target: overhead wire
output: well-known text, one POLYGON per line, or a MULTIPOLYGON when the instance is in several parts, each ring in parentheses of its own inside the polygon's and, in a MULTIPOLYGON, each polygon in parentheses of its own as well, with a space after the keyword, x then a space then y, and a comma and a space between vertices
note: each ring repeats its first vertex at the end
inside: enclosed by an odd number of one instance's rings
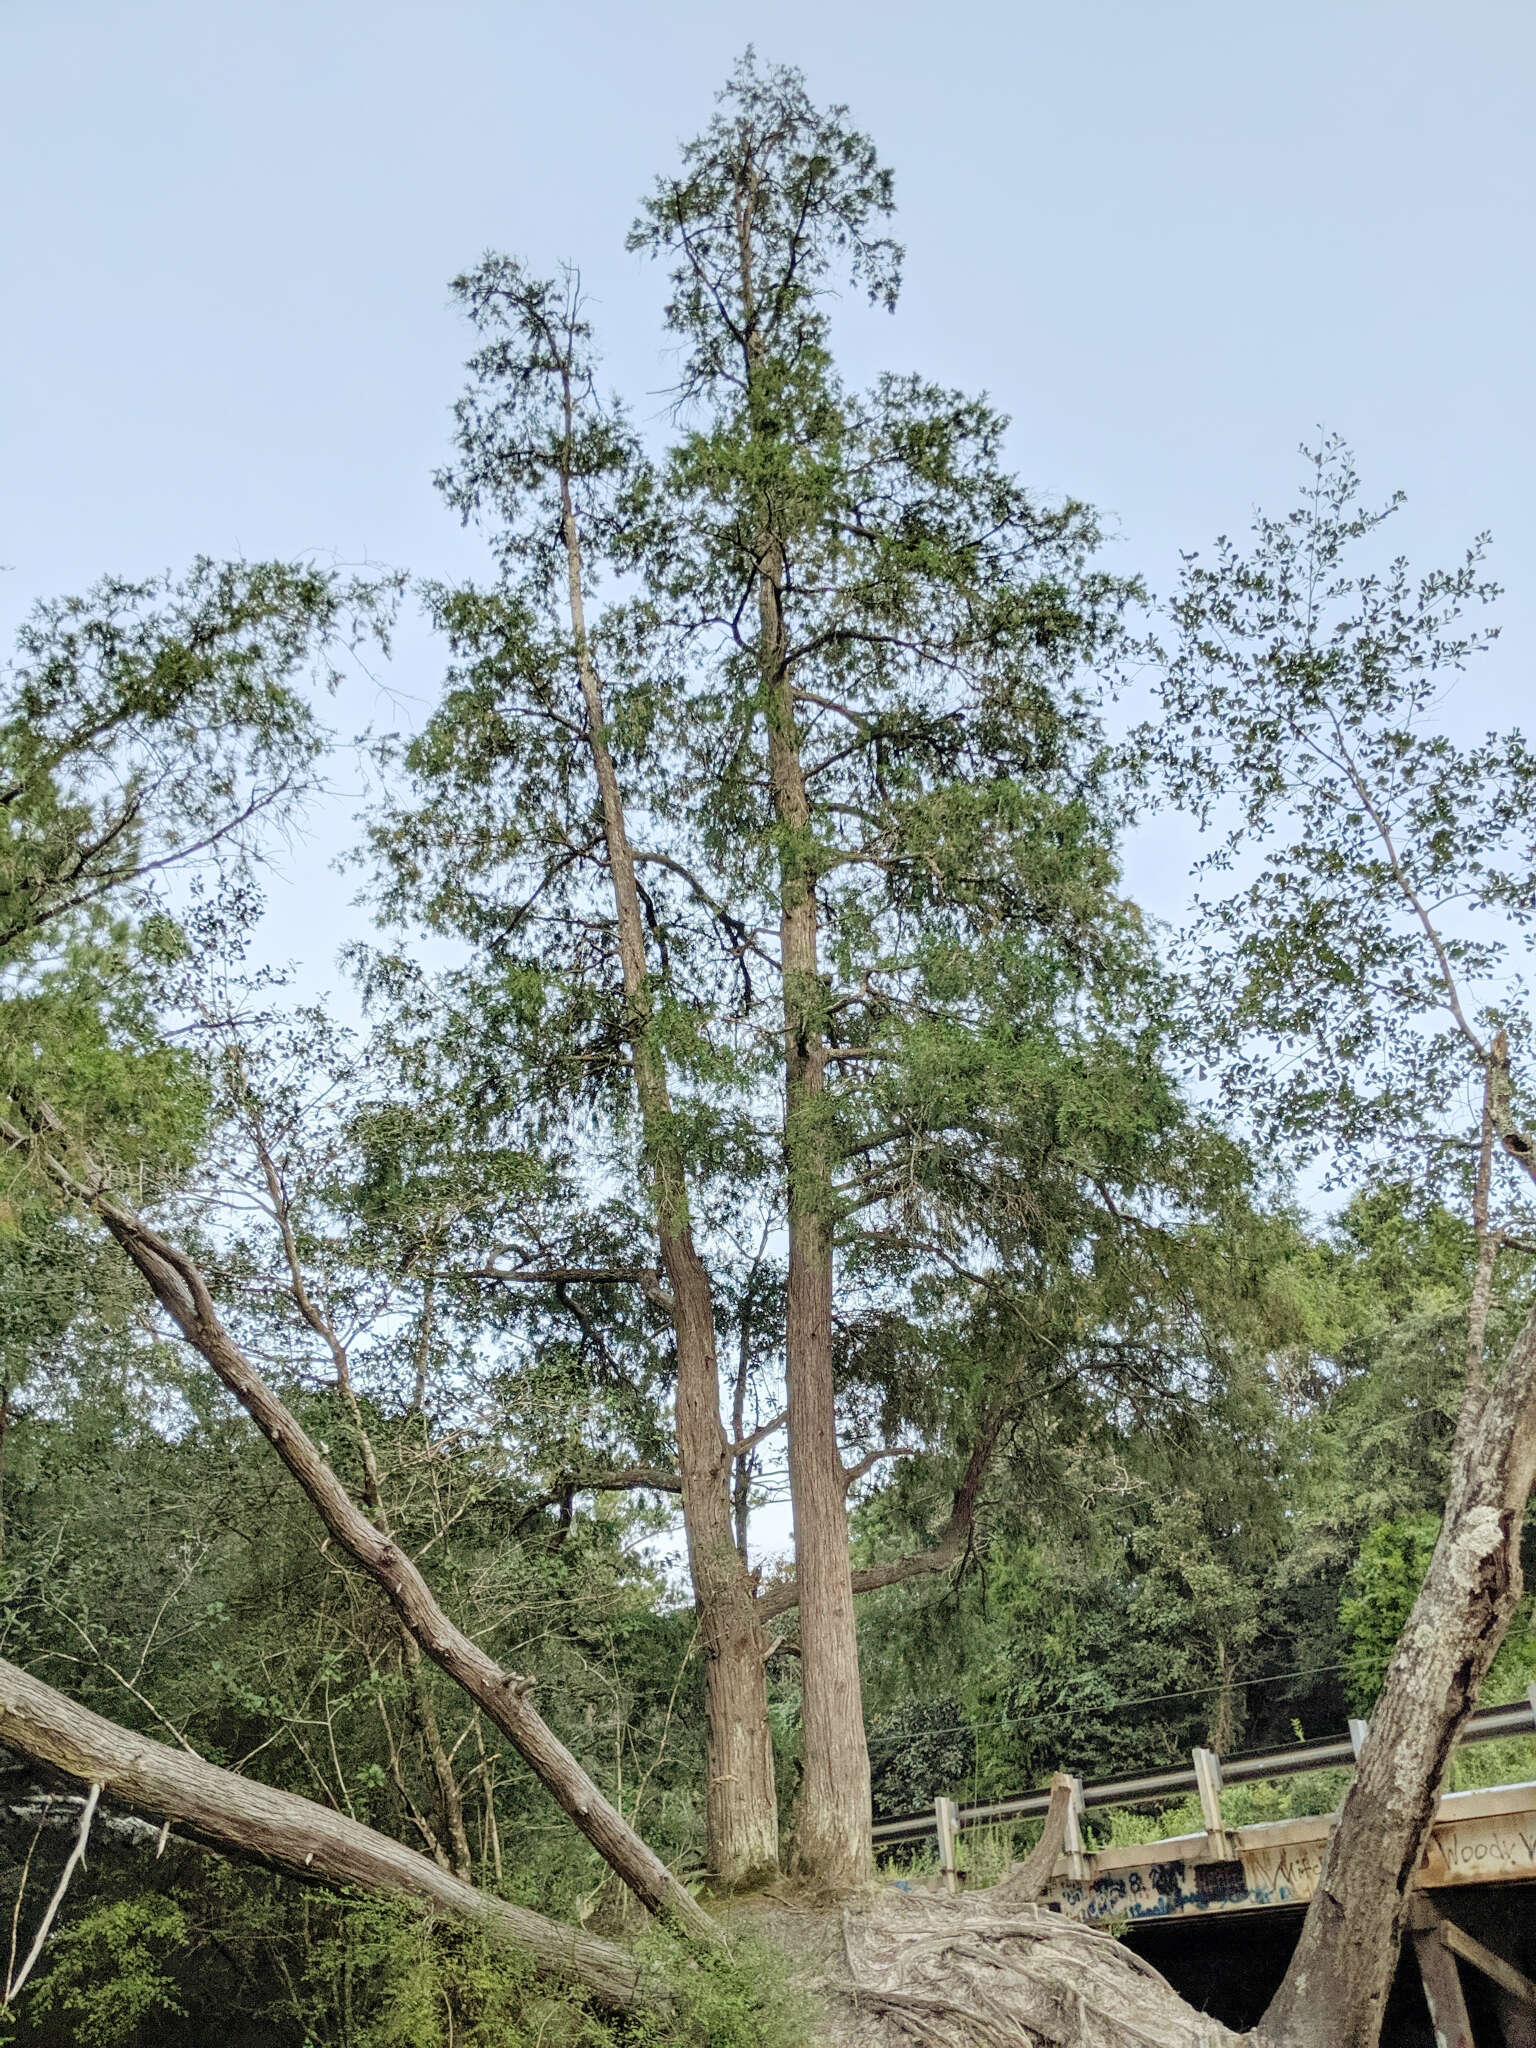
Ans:
MULTIPOLYGON (((1287 1680, 1334 1674, 1347 1668, 1342 1662, 1319 1666, 1304 1667, 1237 1681, 1214 1681, 1208 1684, 1151 1695, 1136 1696, 1104 1703, 1093 1711, 1103 1714, 1219 1692, 1229 1687, 1234 1691, 1280 1683, 1287 1680)), ((937 1735, 972 1733, 1027 1725, 1027 1715, 1008 1715, 984 1721, 966 1720, 881 1733, 877 1725, 866 1732, 866 1741, 870 1747, 907 1743, 937 1735)))

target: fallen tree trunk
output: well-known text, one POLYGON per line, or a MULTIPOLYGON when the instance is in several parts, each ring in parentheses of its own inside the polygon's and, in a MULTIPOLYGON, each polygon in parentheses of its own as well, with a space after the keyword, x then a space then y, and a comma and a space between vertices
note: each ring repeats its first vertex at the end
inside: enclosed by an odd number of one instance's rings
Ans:
MULTIPOLYGON (((38 1130, 24 1131, 0 1119, 0 1140, 33 1158, 58 1187, 97 1215, 186 1338, 261 1429, 341 1549, 378 1584, 421 1649, 473 1700, 510 1742, 611 1868, 652 1911, 695 1940, 717 1945, 723 1937, 709 1915, 613 1806, 529 1701, 533 1681, 501 1666, 447 1616, 415 1563, 359 1507, 292 1412, 264 1380, 223 1323, 203 1276, 194 1261, 137 1215, 107 1194, 99 1178, 83 1181, 49 1150, 38 1130)), ((56 1139, 62 1136, 55 1118, 44 1111, 46 1126, 56 1139)))
POLYGON ((78 1787, 99 1786, 106 1801, 164 1822, 203 1846, 270 1866, 297 1878, 419 1901, 526 1954, 539 1972, 573 1982, 606 2008, 624 2011, 642 2003, 636 1966, 622 1948, 486 1894, 386 1835, 302 1797, 285 1793, 118 1726, 77 1704, 18 1667, 0 1659, 0 1743, 78 1787))

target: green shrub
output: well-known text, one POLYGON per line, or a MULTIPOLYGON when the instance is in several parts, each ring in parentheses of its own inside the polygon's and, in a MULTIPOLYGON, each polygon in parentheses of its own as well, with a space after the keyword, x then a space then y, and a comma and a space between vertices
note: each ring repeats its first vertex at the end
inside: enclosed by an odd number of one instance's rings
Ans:
POLYGON ((54 1930, 47 1953, 48 1969, 22 1996, 26 2009, 55 2014, 69 2025, 73 2039, 84 2048, 122 2048, 138 2039, 141 2026, 155 2018, 184 2013, 169 1966, 185 1945, 188 1932, 186 1914, 176 1901, 154 1893, 113 1900, 54 1930))

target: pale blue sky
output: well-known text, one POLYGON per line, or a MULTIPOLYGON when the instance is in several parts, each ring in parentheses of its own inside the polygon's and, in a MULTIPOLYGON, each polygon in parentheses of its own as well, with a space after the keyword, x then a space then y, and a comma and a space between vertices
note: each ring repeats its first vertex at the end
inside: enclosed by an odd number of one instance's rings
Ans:
MULTIPOLYGON (((0 476, 0 627, 32 596, 183 562, 192 553, 321 551, 439 573, 479 562, 430 489, 464 350, 445 281, 489 245, 584 266, 616 379, 632 394, 661 393, 671 374, 657 332, 658 277, 621 247, 636 195, 708 113, 711 94, 744 42, 804 68, 818 97, 846 99, 896 168, 909 282, 895 321, 850 309, 845 329, 853 368, 908 367, 990 391, 1014 416, 1016 465, 1037 486, 1089 496, 1118 523, 1117 561, 1166 582, 1178 552, 1290 496, 1296 443, 1321 420, 1354 440, 1368 483, 1412 493, 1404 535, 1426 558, 1491 525, 1508 600, 1504 644, 1479 686, 1505 716, 1525 694, 1536 609, 1530 242, 1536 16, 1526 0, 1248 0, 1082 0, 1052 7, 787 0, 763 16, 713 5, 373 0, 0 0, 0 476)), ((274 899, 273 940, 325 980, 352 889, 325 868, 349 829, 341 794, 274 899)), ((427 704, 436 686, 430 647, 409 635, 387 681, 406 703, 427 704)), ((361 677, 339 713, 348 728, 405 715, 361 677)), ((1132 852, 1130 887, 1171 908, 1168 863, 1132 852)))
MULTIPOLYGON (((35 596, 183 563, 191 554, 327 552, 441 575, 481 561, 430 490, 466 346, 445 283, 489 245, 583 265, 616 380, 640 403, 671 377, 657 331, 658 277, 621 247, 637 194, 708 115, 711 93, 750 36, 766 58, 799 63, 818 97, 846 99, 896 168, 909 282, 895 321, 849 308, 845 336, 856 373, 890 365, 989 390, 1014 416, 1016 466, 1036 486, 1094 499, 1124 535, 1114 559, 1166 586, 1179 552, 1291 498, 1297 442, 1322 422, 1352 438, 1369 483, 1412 493, 1403 538, 1428 561, 1491 525, 1506 584, 1505 639, 1458 715, 1472 725, 1521 715, 1536 621, 1531 239, 1536 18, 1528 0, 1080 0, 1055 7, 787 0, 763 15, 704 5, 372 0, 0 0, 0 563, 0 631, 35 596)), ((282 866, 266 937, 312 991, 333 983, 336 948, 359 924, 329 860, 348 841, 357 775, 343 754, 333 802, 282 866)), ((383 688, 359 675, 337 711, 345 730, 417 715, 436 690, 431 645, 408 633, 383 688)), ((1183 899, 1185 839, 1159 826, 1129 843, 1129 888, 1168 914, 1183 899)), ((769 1510, 759 1540, 783 1540, 783 1513, 769 1510)))

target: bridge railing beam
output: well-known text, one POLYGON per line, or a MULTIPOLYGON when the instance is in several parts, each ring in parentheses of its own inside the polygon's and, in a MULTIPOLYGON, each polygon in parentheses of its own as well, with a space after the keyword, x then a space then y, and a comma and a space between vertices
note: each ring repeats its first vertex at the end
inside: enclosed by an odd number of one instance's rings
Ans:
MULTIPOLYGON (((1233 1784, 1283 1778, 1322 1769, 1351 1766, 1358 1758, 1354 1732, 1287 1744, 1273 1749, 1224 1759, 1223 1776, 1233 1784)), ((1195 1772, 1188 1768, 1172 1768, 1089 1784, 1084 1788, 1083 1803, 1087 1808, 1180 1798, 1199 1788, 1195 1772)), ((1536 1686, 1534 1682, 1525 1700, 1474 1710, 1458 1738, 1459 1745, 1529 1736, 1536 1732, 1536 1686)), ((957 1820, 959 1829, 1044 1817, 1050 1804, 1048 1787, 958 1808, 957 1820)), ((934 1832, 935 1818, 932 1810, 878 1822, 873 1831, 877 1846, 909 1840, 934 1832)))

